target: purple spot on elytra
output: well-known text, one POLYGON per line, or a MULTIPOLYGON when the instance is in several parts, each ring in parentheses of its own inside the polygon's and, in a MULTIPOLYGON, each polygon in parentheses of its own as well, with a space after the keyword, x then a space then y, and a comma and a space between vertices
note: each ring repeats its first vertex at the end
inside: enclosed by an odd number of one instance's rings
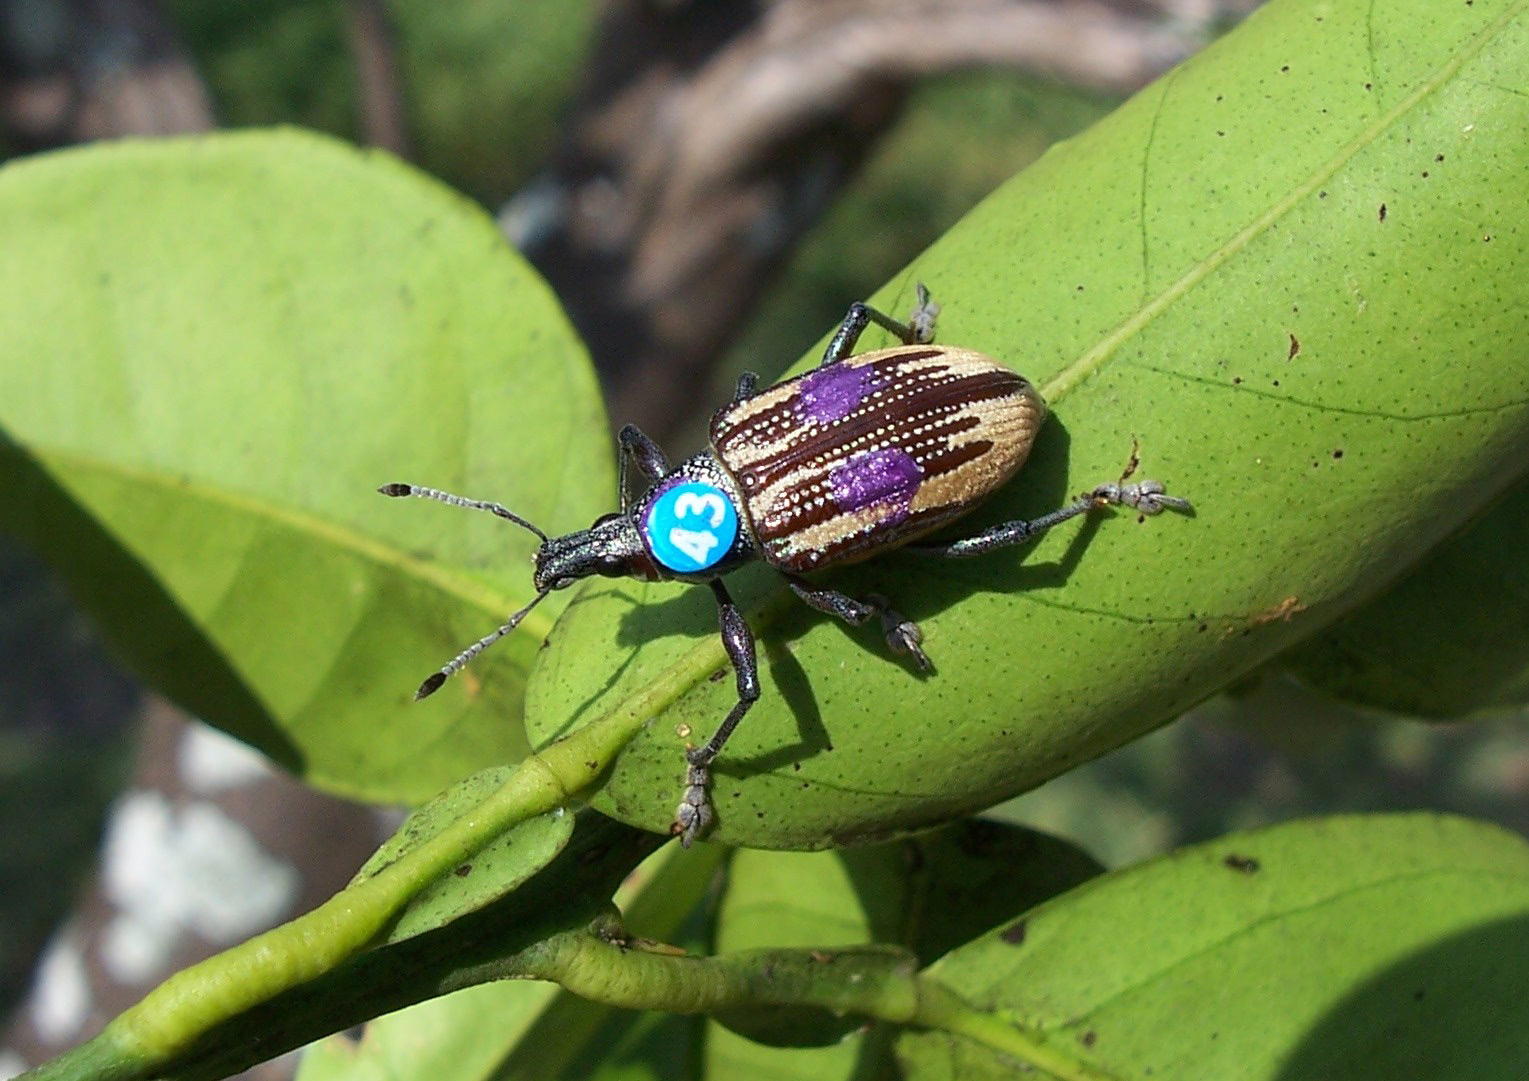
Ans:
POLYGON ((923 478, 923 470, 909 454, 895 447, 857 453, 829 471, 832 498, 841 512, 852 512, 876 505, 885 505, 886 515, 882 525, 896 524, 907 517, 913 497, 923 478))
POLYGON ((853 412, 881 383, 870 366, 855 366, 842 362, 823 366, 802 379, 798 393, 798 410, 803 419, 826 424, 839 420, 853 412))

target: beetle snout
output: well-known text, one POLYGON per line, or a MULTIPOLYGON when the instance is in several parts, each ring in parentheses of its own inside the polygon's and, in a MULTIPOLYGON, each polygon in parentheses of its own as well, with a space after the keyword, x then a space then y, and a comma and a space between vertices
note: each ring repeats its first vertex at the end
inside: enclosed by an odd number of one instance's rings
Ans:
POLYGON ((561 588, 563 584, 558 582, 559 575, 555 566, 549 560, 549 542, 538 548, 533 558, 534 566, 533 578, 535 587, 538 592, 542 592, 557 588, 561 588))
POLYGON ((639 563, 644 553, 633 523, 623 515, 610 515, 598 521, 588 529, 547 540, 536 552, 534 578, 537 591, 563 589, 584 578, 593 576, 616 577, 640 576, 639 563))

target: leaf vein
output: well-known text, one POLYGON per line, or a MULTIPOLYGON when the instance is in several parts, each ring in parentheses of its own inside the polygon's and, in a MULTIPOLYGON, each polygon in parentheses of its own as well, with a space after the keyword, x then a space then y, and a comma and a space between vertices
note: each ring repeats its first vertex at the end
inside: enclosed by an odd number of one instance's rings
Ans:
POLYGON ((1154 365, 1136 362, 1131 367, 1232 393, 1247 394, 1319 412, 1409 423, 1456 419, 1508 412, 1529 407, 1529 399, 1514 399, 1504 402, 1429 411, 1405 412, 1337 405, 1249 386, 1245 383, 1235 384, 1154 365))

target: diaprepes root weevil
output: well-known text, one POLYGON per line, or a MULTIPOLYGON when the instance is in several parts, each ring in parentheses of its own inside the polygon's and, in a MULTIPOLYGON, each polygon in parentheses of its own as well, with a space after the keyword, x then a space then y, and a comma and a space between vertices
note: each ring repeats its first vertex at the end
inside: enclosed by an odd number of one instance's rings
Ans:
MULTIPOLYGON (((586 529, 554 538, 500 505, 409 484, 385 484, 382 495, 422 497, 493 513, 533 532, 542 542, 534 557, 535 598, 497 630, 473 644, 424 681, 415 698, 427 697, 482 650, 508 633, 547 595, 593 575, 706 583, 719 605, 721 639, 736 675, 737 701, 706 744, 688 749, 686 784, 673 829, 686 847, 707 830, 714 817, 708 794, 711 765, 760 692, 754 636, 720 578, 743 564, 760 558, 782 574, 789 588, 807 605, 857 626, 878 617, 890 649, 929 669, 920 630, 879 594, 857 599, 802 577, 807 573, 901 548, 968 512, 1022 468, 1046 414, 1046 405, 1030 382, 977 351, 931 344, 938 307, 919 284, 916 305, 906 325, 862 303, 853 303, 815 370, 762 390, 752 372, 740 377, 734 397, 710 421, 710 447, 673 467, 661 447, 631 424, 620 431, 619 512, 604 515, 586 529), (874 322, 906 344, 852 356, 861 333, 874 322), (633 464, 648 484, 635 498, 629 480, 633 464)), ((1043 516, 995 525, 964 539, 911 547, 929 555, 962 558, 1025 542, 1061 522, 1113 503, 1153 516, 1168 508, 1189 511, 1191 505, 1152 480, 1130 481, 1136 465, 1135 451, 1124 475, 1043 516)))

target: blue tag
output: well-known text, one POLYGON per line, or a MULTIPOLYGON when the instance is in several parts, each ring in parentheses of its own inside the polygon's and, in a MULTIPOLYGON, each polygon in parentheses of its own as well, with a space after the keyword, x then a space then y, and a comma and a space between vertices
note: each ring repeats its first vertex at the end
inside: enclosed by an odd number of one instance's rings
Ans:
POLYGON ((739 528, 737 512, 731 500, 718 488, 701 482, 684 482, 665 490, 648 507, 644 516, 643 529, 647 543, 657 561, 667 569, 680 573, 696 573, 716 565, 728 554, 737 538, 739 528))

